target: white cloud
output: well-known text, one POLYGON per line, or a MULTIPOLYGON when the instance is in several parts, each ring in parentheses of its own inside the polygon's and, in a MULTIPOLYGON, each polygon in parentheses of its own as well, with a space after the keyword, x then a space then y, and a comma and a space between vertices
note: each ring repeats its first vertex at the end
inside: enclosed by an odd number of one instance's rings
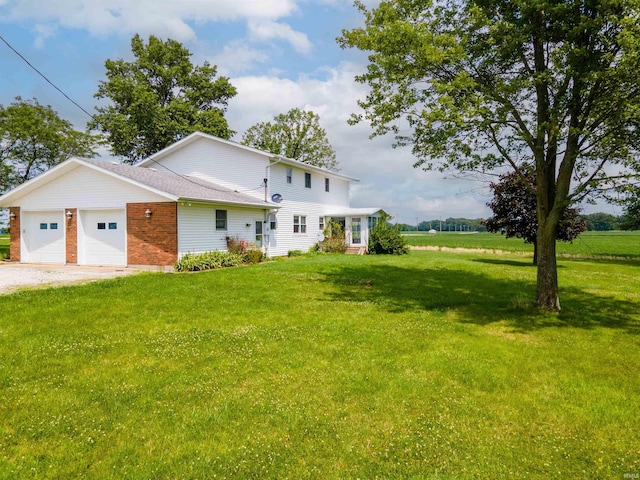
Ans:
POLYGON ((287 24, 266 20, 251 20, 248 25, 250 35, 253 40, 258 41, 268 41, 274 39, 280 39, 289 42, 298 53, 308 53, 312 46, 306 34, 294 30, 287 24))
POLYGON ((475 191, 479 184, 448 178, 442 174, 412 168, 415 159, 408 148, 392 148, 393 138, 368 139, 371 129, 365 124, 350 126, 346 123, 352 112, 358 112, 357 100, 366 96, 366 87, 353 81, 354 76, 361 71, 362 67, 352 63, 342 63, 338 67, 325 70, 325 79, 302 77, 292 80, 275 76, 248 76, 232 78, 231 82, 238 88, 238 94, 230 103, 228 117, 231 127, 238 131, 237 141, 247 128, 256 123, 269 120, 275 115, 296 107, 311 110, 320 115, 320 121, 335 149, 342 173, 361 179, 359 183, 354 183, 352 191, 352 206, 379 206, 396 216, 400 222, 415 223, 415 216, 422 220, 453 216, 471 218, 487 216, 486 199, 475 191))
POLYGON ((242 73, 255 68, 256 64, 261 64, 269 60, 269 56, 263 51, 252 48, 244 42, 240 40, 236 40, 229 43, 223 48, 221 52, 209 58, 210 63, 218 66, 219 73, 226 76, 242 73))
POLYGON ((195 39, 195 34, 188 22, 202 23, 207 22, 243 20, 247 19, 273 21, 290 15, 297 10, 296 0, 134 0, 9 0, 2 4, 4 20, 31 20, 42 26, 60 25, 60 26, 86 30, 93 34, 104 35, 115 32, 129 34, 134 33, 164 35, 183 41, 195 39))

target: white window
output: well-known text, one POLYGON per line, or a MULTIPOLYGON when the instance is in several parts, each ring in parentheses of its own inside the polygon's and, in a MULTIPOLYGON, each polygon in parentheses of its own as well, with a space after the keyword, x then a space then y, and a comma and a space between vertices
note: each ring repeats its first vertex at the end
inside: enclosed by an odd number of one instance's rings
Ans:
POLYGON ((330 191, 330 180, 329 178, 325 178, 325 191, 328 192, 330 191))
POLYGON ((325 227, 325 220, 323 216, 320 216, 319 219, 319 228, 320 232, 323 232, 325 227))
POLYGON ((305 173, 305 187, 307 188, 311 188, 311 174, 309 173, 305 173))
POLYGON ((299 233, 303 234, 306 233, 306 216, 302 216, 294 215, 293 220, 294 218, 293 225, 293 232, 295 233, 299 233))
POLYGON ((227 210, 216 210, 216 230, 227 230, 227 210))
POLYGON ((291 184, 292 182, 292 169, 290 168, 286 168, 286 182, 287 184, 291 184))
POLYGON ((269 229, 272 230, 276 230, 277 228, 277 224, 276 215, 274 214, 270 214, 269 217, 269 229))

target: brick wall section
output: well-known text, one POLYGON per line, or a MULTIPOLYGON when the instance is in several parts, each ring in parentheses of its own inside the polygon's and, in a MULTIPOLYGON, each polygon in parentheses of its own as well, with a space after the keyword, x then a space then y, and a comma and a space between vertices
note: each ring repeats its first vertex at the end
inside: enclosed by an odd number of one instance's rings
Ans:
POLYGON ((77 209, 73 208, 65 209, 66 235, 66 263, 77 264, 77 209), (72 217, 67 217, 66 212, 72 212, 72 217))
POLYGON ((11 261, 21 261, 21 253, 20 242, 21 228, 20 207, 10 207, 10 215, 15 213, 15 219, 11 220, 10 218, 10 248, 9 257, 11 261))
POLYGON ((177 202, 161 202, 157 203, 127 203, 127 265, 156 265, 161 266, 176 265, 178 253, 177 202), (147 217, 145 213, 147 209, 152 211, 151 217, 147 217))

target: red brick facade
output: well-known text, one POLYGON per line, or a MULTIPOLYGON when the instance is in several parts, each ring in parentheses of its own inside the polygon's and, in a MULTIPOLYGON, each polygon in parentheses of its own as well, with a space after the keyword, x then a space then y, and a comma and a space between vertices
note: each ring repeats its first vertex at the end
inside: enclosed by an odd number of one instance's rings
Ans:
POLYGON ((127 221, 127 265, 155 265, 162 266, 173 265, 178 261, 177 202, 159 202, 157 203, 128 203, 126 211, 127 221), (145 213, 150 210, 150 217, 145 213))
POLYGON ((66 237, 66 263, 76 264, 77 262, 77 209, 73 208, 65 209, 66 237), (71 217, 67 216, 67 212, 71 212, 72 216, 71 217))
POLYGON ((21 261, 20 234, 21 230, 20 207, 10 207, 10 251, 9 256, 10 260, 15 261, 21 261), (11 219, 11 215, 15 215, 15 219, 11 219))

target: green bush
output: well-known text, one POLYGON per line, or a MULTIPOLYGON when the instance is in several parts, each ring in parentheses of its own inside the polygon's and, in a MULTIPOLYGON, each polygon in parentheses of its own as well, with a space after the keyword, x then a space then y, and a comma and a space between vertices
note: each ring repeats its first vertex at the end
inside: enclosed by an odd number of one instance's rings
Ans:
POLYGON ((187 254, 183 256, 175 266, 175 269, 180 272, 189 272, 215 269, 217 268, 237 266, 243 264, 243 255, 222 251, 213 251, 199 254, 187 254))
POLYGON ((342 253, 346 252, 348 246, 345 242, 345 235, 344 230, 341 224, 336 222, 329 222, 324 231, 325 238, 321 243, 321 250, 328 253, 342 253))
POLYGON ((263 260, 264 256, 263 252, 258 249, 247 249, 242 256, 244 263, 255 264, 259 263, 263 260))
POLYGON ((296 257, 304 255, 302 254, 304 253, 300 250, 289 250, 288 253, 288 257, 296 257))
POLYGON ((373 227, 370 233, 369 244, 369 254, 395 254, 400 255, 408 253, 408 251, 405 239, 399 231, 388 224, 385 218, 381 218, 379 222, 373 227))

